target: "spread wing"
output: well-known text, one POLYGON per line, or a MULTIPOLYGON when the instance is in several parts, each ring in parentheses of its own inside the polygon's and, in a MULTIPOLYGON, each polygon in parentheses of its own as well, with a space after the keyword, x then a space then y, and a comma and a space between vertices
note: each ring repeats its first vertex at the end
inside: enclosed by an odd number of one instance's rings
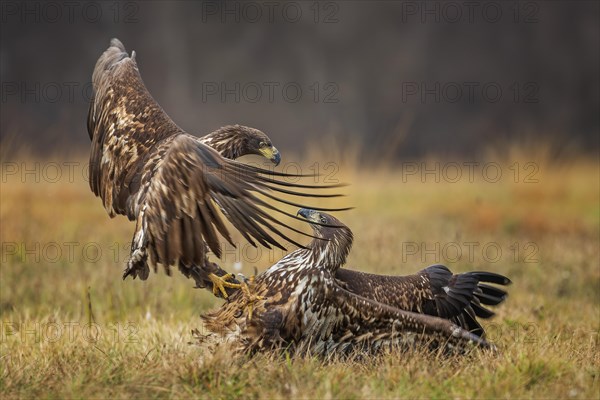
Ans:
POLYGON ((263 209, 265 208, 285 213, 258 196, 262 195, 280 200, 268 192, 279 189, 270 184, 271 180, 246 165, 223 159, 217 152, 188 135, 178 135, 164 144, 168 148, 157 166, 145 195, 140 199, 145 218, 144 231, 149 242, 158 252, 150 254, 154 260, 165 265, 174 265, 178 260, 187 265, 201 262, 204 254, 196 252, 201 248, 200 237, 204 238, 210 249, 218 256, 222 255, 219 245, 219 234, 233 244, 226 226, 217 209, 217 203, 230 223, 252 244, 256 245, 255 241, 268 248, 272 246, 283 248, 272 235, 276 235, 298 246, 303 247, 287 236, 278 226, 294 230, 263 209))
POLYGON ((117 214, 127 215, 131 221, 136 218, 139 211, 136 207, 135 195, 140 192, 142 181, 148 181, 152 170, 149 166, 159 162, 166 148, 157 151, 158 145, 166 139, 184 133, 168 116, 148 92, 141 78, 134 56, 129 57, 120 41, 113 39, 110 46, 98 60, 93 75, 93 93, 88 115, 88 132, 92 141, 91 146, 89 173, 89 183, 93 193, 102 198, 104 206, 111 217, 117 214))
POLYGON ((403 276, 390 276, 371 274, 345 269, 339 269, 336 273, 336 277, 342 286, 354 293, 400 309, 439 317, 451 320, 462 327, 480 336, 484 335, 483 329, 476 318, 489 318, 495 314, 483 305, 497 305, 504 301, 507 296, 506 291, 486 283, 505 285, 510 283, 509 279, 501 275, 488 272, 469 272, 455 275, 446 267, 442 265, 433 265, 413 275, 403 276))
POLYGON ((486 348, 494 348, 491 344, 445 319, 402 310, 352 293, 337 284, 332 278, 325 289, 325 295, 321 307, 327 312, 320 332, 332 332, 329 339, 320 343, 317 352, 329 352, 335 350, 346 352, 355 349, 372 349, 391 345, 414 344, 417 340, 437 346, 446 346, 463 350, 476 345, 486 348))
POLYGON ((145 269, 148 255, 152 264, 173 265, 179 263, 204 265, 206 253, 205 242, 216 255, 220 257, 219 234, 232 243, 230 235, 217 209, 221 208, 225 216, 250 243, 283 248, 275 237, 282 238, 299 246, 281 228, 303 233, 282 222, 271 214, 278 213, 297 218, 266 200, 298 206, 295 202, 276 196, 273 192, 306 197, 337 197, 330 194, 306 194, 292 189, 320 189, 334 187, 296 184, 274 178, 294 176, 264 170, 225 159, 218 153, 178 127, 151 96, 144 85, 135 62, 135 54, 129 57, 121 43, 114 38, 110 48, 98 59, 93 76, 94 93, 88 116, 88 131, 92 141, 89 176, 92 192, 101 197, 109 216, 120 214, 137 221, 130 264, 141 263, 140 268, 145 269))

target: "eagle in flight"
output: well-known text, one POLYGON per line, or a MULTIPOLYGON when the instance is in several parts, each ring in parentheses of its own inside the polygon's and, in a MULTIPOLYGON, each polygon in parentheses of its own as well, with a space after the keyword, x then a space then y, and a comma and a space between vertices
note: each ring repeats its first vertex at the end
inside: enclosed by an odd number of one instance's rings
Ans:
POLYGON ((345 355, 356 351, 373 353, 396 346, 422 345, 427 347, 463 351, 476 345, 486 348, 494 347, 485 338, 483 330, 475 317, 489 317, 493 314, 480 304, 495 305, 505 300, 506 292, 483 282, 505 285, 511 282, 501 275, 485 272, 471 272, 454 276, 445 266, 432 266, 413 276, 403 277, 390 277, 361 273, 342 269, 353 243, 353 232, 330 214, 302 208, 298 213, 311 224, 315 237, 310 244, 287 255, 253 281, 253 292, 258 299, 251 308, 246 306, 247 299, 237 292, 220 308, 203 316, 204 325, 211 333, 202 339, 211 338, 231 344, 244 353, 279 348, 319 355, 345 355))
POLYGON ((188 134, 175 124, 148 92, 139 73, 134 51, 130 57, 121 42, 114 38, 109 47, 97 61, 93 74, 93 95, 89 110, 87 125, 91 143, 89 178, 91 190, 100 197, 110 217, 123 214, 136 223, 130 255, 123 277, 147 279, 150 267, 156 270, 160 263, 170 275, 170 267, 175 266, 186 276, 194 278, 201 288, 212 284, 213 291, 227 297, 226 288, 239 288, 238 284, 227 282, 233 277, 208 260, 208 250, 221 257, 220 236, 235 246, 224 220, 228 220, 250 244, 285 249, 278 241, 282 239, 302 247, 288 236, 285 229, 311 236, 279 220, 277 213, 300 219, 295 215, 287 212, 275 204, 300 205, 273 193, 315 198, 338 197, 334 194, 300 192, 293 189, 328 189, 341 185, 302 185, 283 178, 304 176, 280 173, 243 164, 232 160, 246 154, 259 154, 278 164, 281 156, 267 136, 259 130, 236 125, 222 128, 202 138, 188 134))

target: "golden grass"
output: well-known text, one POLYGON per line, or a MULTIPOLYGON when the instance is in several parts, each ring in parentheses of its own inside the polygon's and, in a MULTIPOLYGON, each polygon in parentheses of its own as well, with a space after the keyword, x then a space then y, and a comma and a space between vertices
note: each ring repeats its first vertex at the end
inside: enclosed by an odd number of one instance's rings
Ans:
MULTIPOLYGON (((262 398, 301 397, 307 398, 416 397, 457 398, 489 397, 598 398, 600 389, 600 320, 599 181, 597 161, 554 162, 544 155, 536 159, 538 183, 515 180, 511 167, 517 161, 522 174, 528 161, 523 154, 512 150, 506 157, 490 156, 488 161, 500 164, 504 178, 493 184, 477 173, 472 183, 465 177, 455 182, 406 173, 413 163, 396 164, 392 167, 355 168, 358 153, 322 154, 312 151, 310 159, 339 160, 337 173, 332 178, 353 184, 343 190, 348 197, 327 202, 327 206, 350 205, 357 209, 338 215, 355 233, 356 241, 347 266, 380 273, 406 274, 440 261, 456 271, 483 269, 508 275, 513 281, 507 302, 498 308, 497 318, 486 322, 490 337, 503 349, 499 355, 476 353, 466 357, 439 358, 426 353, 392 354, 367 362, 322 361, 308 358, 288 359, 265 355, 249 360, 234 360, 222 351, 213 355, 201 346, 191 345, 191 329, 201 328, 198 314, 221 304, 208 291, 192 289, 193 284, 176 273, 170 279, 161 271, 145 282, 120 280, 134 226, 123 217, 108 219, 99 199, 94 198, 78 166, 72 181, 66 176, 56 182, 7 172, 3 163, 0 218, 2 248, 0 276, 1 358, 0 382, 3 398, 145 397, 262 398)), ((254 250, 240 241, 239 249, 227 248, 222 266, 230 270, 239 262, 243 273, 251 275, 255 266, 261 271, 285 254, 281 251, 254 250)), ((436 160, 426 160, 426 166, 431 169, 436 160)), ((312 163, 300 163, 306 172, 312 163)), ((39 161, 41 170, 49 161, 39 161)))

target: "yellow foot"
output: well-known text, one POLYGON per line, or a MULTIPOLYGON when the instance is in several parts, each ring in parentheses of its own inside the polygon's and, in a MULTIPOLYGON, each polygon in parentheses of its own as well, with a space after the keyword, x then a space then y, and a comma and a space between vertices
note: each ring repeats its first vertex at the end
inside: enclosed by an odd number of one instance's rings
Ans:
POLYGON ((252 320, 254 308, 255 303, 262 300, 265 300, 265 297, 252 293, 250 286, 253 286, 254 282, 254 276, 249 278, 249 284, 242 282, 241 285, 241 289, 243 293, 243 297, 244 307, 248 309, 248 320, 252 320))
POLYGON ((209 272, 208 277, 211 281, 213 285, 213 295, 218 296, 220 292, 224 299, 228 298, 227 292, 226 292, 225 288, 231 288, 238 289, 242 287, 240 284, 236 284, 234 283, 228 282, 236 277, 232 274, 226 274, 221 277, 209 272))

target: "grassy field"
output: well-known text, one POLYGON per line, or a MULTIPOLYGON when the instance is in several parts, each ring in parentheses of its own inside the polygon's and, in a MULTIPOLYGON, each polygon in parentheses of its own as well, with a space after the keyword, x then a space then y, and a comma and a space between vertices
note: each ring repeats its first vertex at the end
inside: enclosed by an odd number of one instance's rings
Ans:
MULTIPOLYGON (((152 274, 147 282, 120 280, 134 226, 122 217, 110 220, 84 180, 85 164, 67 164, 63 161, 4 162, 2 172, 0 224, 2 248, 0 291, 1 345, 0 385, 3 398, 123 398, 127 397, 278 398, 395 398, 399 397, 470 398, 510 397, 563 398, 600 398, 600 318, 599 181, 597 161, 554 162, 547 157, 532 159, 517 154, 474 164, 422 161, 383 168, 351 168, 355 159, 347 155, 313 155, 312 160, 337 160, 337 165, 318 164, 324 177, 352 183, 342 190, 349 196, 327 204, 357 207, 338 215, 355 233, 356 241, 347 267, 380 273, 407 274, 433 263, 444 263, 455 271, 488 270, 505 274, 513 280, 508 299, 485 325, 501 351, 498 355, 477 352, 465 357, 442 358, 420 353, 390 354, 367 363, 285 358, 263 355, 250 359, 232 359, 223 348, 215 354, 192 342, 191 329, 202 329, 198 315, 221 304, 208 291, 192 289, 193 283, 178 275, 152 274)), ((254 250, 241 242, 237 249, 226 247, 223 268, 251 275, 254 267, 261 271, 285 254, 280 251, 254 250)), ((302 162, 306 171, 317 166, 302 162)))

